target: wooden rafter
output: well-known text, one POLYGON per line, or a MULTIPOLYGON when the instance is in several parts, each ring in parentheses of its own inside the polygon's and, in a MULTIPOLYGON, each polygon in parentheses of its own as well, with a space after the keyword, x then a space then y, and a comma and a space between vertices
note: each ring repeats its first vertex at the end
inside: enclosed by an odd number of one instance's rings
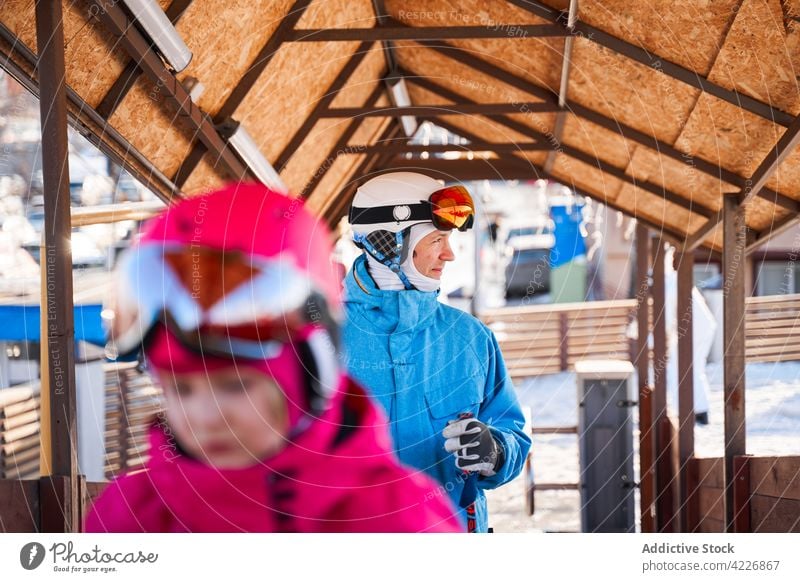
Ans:
MULTIPOLYGON (((646 180, 639 180, 627 173, 625 168, 617 167, 579 149, 562 143, 553 143, 547 136, 520 122, 506 117, 491 116, 491 119, 514 131, 527 136, 536 141, 548 144, 549 148, 556 150, 560 153, 597 168, 608 175, 656 195, 691 212, 707 217, 713 217, 715 210, 704 206, 668 190, 664 187, 646 180)), ((443 87, 428 79, 415 77, 411 80, 428 90, 448 99, 455 99, 468 101, 465 97, 443 87)))
MULTIPOLYGON (((615 119, 610 118, 590 108, 568 100, 565 107, 570 113, 620 135, 629 140, 654 150, 659 153, 682 163, 688 167, 744 189, 746 178, 723 167, 698 157, 683 152, 653 136, 635 129, 615 119)), ((492 64, 470 53, 445 43, 421 42, 419 44, 446 56, 509 85, 545 101, 556 102, 556 96, 548 90, 500 67, 492 64)), ((762 188, 756 195, 791 212, 800 212, 800 202, 768 188, 762 188)))
POLYGON ((443 115, 495 115, 520 113, 522 111, 534 113, 541 113, 554 112, 559 109, 552 104, 540 102, 518 103, 481 103, 469 102, 444 105, 417 105, 402 107, 364 107, 334 108, 321 112, 320 117, 328 118, 379 117, 398 117, 408 115, 435 117, 443 115))
POLYGON ((219 134, 210 118, 198 107, 194 104, 188 92, 150 47, 149 43, 133 24, 119 5, 106 3, 101 0, 90 0, 98 18, 110 33, 119 39, 119 44, 151 80, 159 84, 175 105, 198 138, 209 151, 213 152, 217 159, 221 161, 226 170, 236 177, 250 176, 251 172, 227 146, 226 142, 219 134))
MULTIPOLYGON (((232 116, 263 73, 282 45, 286 37, 305 12, 312 0, 297 0, 259 52, 245 73, 232 90, 230 94, 214 118, 214 123, 219 124, 232 116)), ((201 140, 196 143, 179 168, 174 177, 174 181, 181 188, 209 149, 201 140)))
POLYGON ((518 39, 541 37, 561 37, 569 34, 559 25, 502 24, 493 27, 483 26, 411 27, 402 26, 363 28, 307 29, 295 29, 288 34, 286 40, 292 42, 371 41, 432 40, 481 39, 491 38, 518 39))
MULTIPOLYGON (((501 162, 495 160, 491 160, 494 170, 484 172, 482 179, 496 179, 500 178, 515 179, 547 179, 564 184, 563 178, 556 177, 535 164, 527 160, 505 160, 501 162), (499 177, 498 172, 507 172, 499 177)), ((633 215, 630 211, 601 195, 584 189, 573 183, 568 185, 579 195, 587 197, 634 218, 655 232, 661 232, 671 241, 677 244, 681 244, 685 236, 666 225, 653 222, 645 218, 633 215)), ((431 160, 414 160, 415 166, 419 171, 429 169, 442 175, 449 175, 461 179, 457 172, 464 170, 470 172, 477 171, 464 166, 446 165, 447 160, 442 160, 435 162, 431 160)), ((443 121, 434 121, 441 127, 452 133, 473 141, 481 140, 476 135, 443 121)), ((485 165, 480 162, 470 161, 472 165, 485 165)), ((390 166, 384 165, 382 169, 390 169, 390 166)))

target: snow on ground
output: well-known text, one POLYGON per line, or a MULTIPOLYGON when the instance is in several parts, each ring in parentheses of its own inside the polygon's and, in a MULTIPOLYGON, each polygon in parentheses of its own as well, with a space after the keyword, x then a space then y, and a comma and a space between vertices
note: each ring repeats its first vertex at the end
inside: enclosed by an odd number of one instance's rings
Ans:
MULTIPOLYGON (((747 453, 759 456, 780 455, 800 455, 800 362, 748 364, 746 370, 746 397, 747 453)), ((533 517, 528 517, 525 511, 524 479, 520 477, 510 484, 488 493, 491 526, 498 532, 557 532, 580 531, 580 499, 578 491, 543 491, 535 493, 536 509, 533 517)), ((537 426, 573 426, 577 424, 577 409, 576 382, 574 373, 562 373, 530 379, 518 386, 518 394, 522 405, 530 407, 533 424, 537 426)), ((533 446, 533 460, 536 483, 577 483, 579 471, 577 435, 535 435, 533 446)), ((695 452, 697 457, 721 457, 724 453, 723 396, 723 364, 710 364, 707 369, 711 389, 709 397, 709 426, 695 425, 695 452)), ((638 418, 634 408, 634 466, 638 477, 638 418)), ((638 526, 639 499, 637 495, 636 505, 638 526)))

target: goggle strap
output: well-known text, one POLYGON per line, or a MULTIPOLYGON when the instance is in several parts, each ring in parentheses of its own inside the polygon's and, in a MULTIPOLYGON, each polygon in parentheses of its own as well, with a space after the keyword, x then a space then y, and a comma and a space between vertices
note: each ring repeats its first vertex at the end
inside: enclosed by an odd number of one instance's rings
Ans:
POLYGON ((420 201, 419 203, 413 204, 399 204, 367 208, 351 207, 349 219, 351 224, 375 224, 396 222, 421 221, 431 221, 431 205, 429 201, 420 201), (410 212, 409 216, 399 220, 395 217, 395 208, 399 206, 404 206, 409 208, 410 212))

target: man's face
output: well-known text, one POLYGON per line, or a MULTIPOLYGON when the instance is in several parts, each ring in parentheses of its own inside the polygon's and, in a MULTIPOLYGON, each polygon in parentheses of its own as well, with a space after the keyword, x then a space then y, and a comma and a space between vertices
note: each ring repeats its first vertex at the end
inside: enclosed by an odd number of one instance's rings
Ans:
POLYGON ((446 262, 453 261, 455 257, 449 243, 451 231, 442 231, 436 230, 423 238, 416 246, 413 253, 413 260, 415 268, 423 275, 435 279, 440 279, 446 262))

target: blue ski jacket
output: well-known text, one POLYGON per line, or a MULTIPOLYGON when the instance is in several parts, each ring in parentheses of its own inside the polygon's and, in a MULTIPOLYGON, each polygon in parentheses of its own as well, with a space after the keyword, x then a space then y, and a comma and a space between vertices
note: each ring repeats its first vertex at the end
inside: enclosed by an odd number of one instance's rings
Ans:
POLYGON ((413 290, 385 291, 378 288, 368 273, 366 258, 363 254, 354 263, 344 282, 346 321, 342 333, 348 371, 381 403, 389 418, 395 449, 401 461, 434 477, 440 485, 436 495, 448 495, 460 509, 462 519, 467 522, 466 508, 475 502, 476 531, 487 532, 488 520, 484 490, 495 488, 515 478, 522 470, 531 442, 524 430, 523 415, 494 334, 482 323, 471 315, 438 302, 438 293, 413 290), (445 451, 442 431, 449 421, 463 414, 471 414, 487 425, 503 449, 505 461, 494 476, 486 477, 473 473, 469 477, 456 467, 454 455, 445 451))

